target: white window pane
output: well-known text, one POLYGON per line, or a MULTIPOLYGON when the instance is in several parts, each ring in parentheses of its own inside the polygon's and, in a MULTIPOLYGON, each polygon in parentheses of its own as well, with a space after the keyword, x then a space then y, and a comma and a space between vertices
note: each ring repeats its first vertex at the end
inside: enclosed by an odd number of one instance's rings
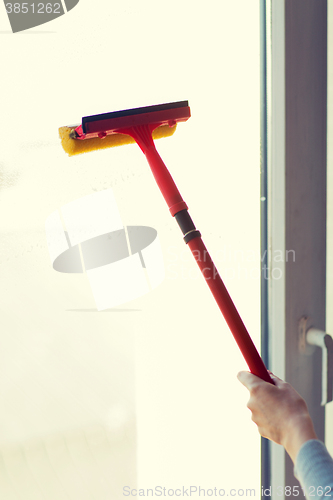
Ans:
MULTIPOLYGON (((150 487, 160 484, 172 488, 193 485, 209 488, 255 489, 259 497, 260 438, 246 408, 248 396, 235 377, 246 365, 167 208, 138 146, 132 145, 68 158, 59 146, 57 127, 80 122, 82 116, 141 106, 189 99, 192 116, 188 123, 178 125, 175 135, 155 143, 188 205, 191 214, 257 346, 260 326, 259 260, 259 5, 248 0, 202 3, 172 1, 164 5, 151 0, 123 2, 98 1, 98 7, 82 0, 68 13, 49 23, 18 34, 4 33, 6 50, 1 51, 0 60, 7 76, 2 81, 1 110, 6 119, 0 122, 3 157, 0 178, 1 287, 0 420, 0 451, 8 462, 0 470, 4 498, 33 496, 37 490, 47 498, 84 498, 78 476, 93 499, 121 498, 123 485, 150 487), (86 241, 125 227, 151 227, 158 236, 149 246, 114 264, 125 267, 116 275, 130 280, 136 274, 138 286, 130 301, 120 303, 120 292, 106 287, 110 307, 101 297, 103 311, 98 311, 89 282, 105 285, 117 268, 110 266, 109 277, 100 266, 86 272, 57 272, 51 265, 44 222, 60 208, 62 228, 68 232, 71 245, 80 244, 84 263, 86 241), (119 216, 116 221, 90 218, 93 211, 77 205, 83 200, 112 188, 119 216), (18 479, 30 466, 34 477, 25 489, 18 479), (80 219, 72 212, 73 204, 80 208, 80 219), (25 457, 22 451, 28 442, 32 445, 25 457), (39 479, 44 466, 46 480, 39 479), (81 221, 91 222, 82 229, 81 221)), ((54 259, 64 254, 67 242, 57 218, 54 231, 54 259)), ((10 31, 6 13, 0 13, 0 31, 10 31)), ((124 281, 123 300, 129 300, 124 281)))

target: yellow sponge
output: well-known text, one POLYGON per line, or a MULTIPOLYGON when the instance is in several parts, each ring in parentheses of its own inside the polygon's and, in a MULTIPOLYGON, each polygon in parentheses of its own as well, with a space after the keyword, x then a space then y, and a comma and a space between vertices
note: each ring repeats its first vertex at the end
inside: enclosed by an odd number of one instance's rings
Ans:
MULTIPOLYGON (((60 128, 59 129, 59 135, 63 149, 70 156, 84 153, 100 149, 104 149, 112 147, 130 144, 135 142, 133 138, 127 135, 121 134, 112 134, 107 136, 103 139, 97 138, 83 140, 73 139, 70 134, 74 131, 75 127, 69 127, 65 126, 60 128)), ((176 126, 162 125, 154 130, 152 134, 154 139, 157 139, 170 136, 175 132, 176 126)))

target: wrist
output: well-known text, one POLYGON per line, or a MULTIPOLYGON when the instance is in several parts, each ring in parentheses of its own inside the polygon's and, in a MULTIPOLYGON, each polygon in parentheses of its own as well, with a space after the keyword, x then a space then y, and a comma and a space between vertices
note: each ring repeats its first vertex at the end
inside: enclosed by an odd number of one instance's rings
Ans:
POLYGON ((309 440, 314 439, 318 439, 317 435, 316 435, 310 415, 307 413, 304 415, 299 415, 295 418, 291 419, 288 426, 288 430, 282 444, 291 458, 294 463, 295 463, 298 453, 302 445, 309 440))

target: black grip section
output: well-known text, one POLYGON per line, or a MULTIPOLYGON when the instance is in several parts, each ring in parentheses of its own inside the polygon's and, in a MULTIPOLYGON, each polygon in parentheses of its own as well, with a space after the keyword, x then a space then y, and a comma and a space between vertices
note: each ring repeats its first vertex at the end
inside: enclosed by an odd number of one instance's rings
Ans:
POLYGON ((175 218, 181 230, 184 235, 187 233, 196 229, 194 224, 187 210, 185 209, 175 214, 175 218))
POLYGON ((181 230, 184 235, 184 240, 186 244, 194 238, 199 237, 201 236, 200 232, 197 230, 187 210, 185 209, 186 210, 182 210, 175 214, 175 218, 181 230))

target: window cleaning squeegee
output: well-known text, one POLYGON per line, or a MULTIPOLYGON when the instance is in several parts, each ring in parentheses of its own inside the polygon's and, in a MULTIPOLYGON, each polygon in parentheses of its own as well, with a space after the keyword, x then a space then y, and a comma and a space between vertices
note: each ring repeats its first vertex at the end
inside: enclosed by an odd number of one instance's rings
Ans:
POLYGON ((202 240, 200 232, 196 228, 188 212, 188 208, 170 174, 155 147, 154 139, 171 135, 174 131, 177 123, 188 120, 191 116, 187 100, 171 103, 90 116, 82 118, 82 124, 76 127, 63 127, 59 129, 59 133, 63 148, 70 156, 99 149, 136 142, 144 153, 160 190, 169 208, 171 215, 175 218, 183 233, 185 242, 189 247, 230 329, 246 361, 251 372, 267 382, 273 382, 238 312, 208 252, 202 240))

